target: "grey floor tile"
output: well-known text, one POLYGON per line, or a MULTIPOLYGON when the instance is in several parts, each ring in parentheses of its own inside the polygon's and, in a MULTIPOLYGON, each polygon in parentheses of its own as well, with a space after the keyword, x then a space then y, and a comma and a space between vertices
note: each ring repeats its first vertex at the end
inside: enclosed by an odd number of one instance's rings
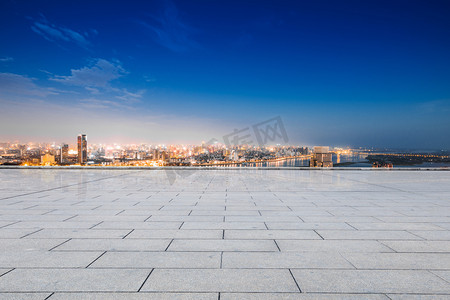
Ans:
POLYGON ((141 230, 137 229, 130 233, 126 238, 129 239, 221 239, 223 234, 223 230, 141 230))
POLYGON ((308 239, 322 239, 315 231, 311 230, 225 230, 225 236, 224 234, 225 239, 247 239, 245 240, 252 239, 301 239, 299 240, 308 239))
POLYGON ((12 293, 0 293, 0 300, 44 300, 48 298, 51 294, 52 293, 14 293, 10 292, 12 293))
POLYGON ((378 241, 362 240, 294 240, 277 240, 277 243, 281 250, 282 251, 296 251, 300 252, 305 251, 311 251, 315 252, 318 251, 341 252, 394 252, 389 248, 378 241))
POLYGON ((16 229, 0 228, 0 239, 18 239, 35 233, 35 232, 40 229, 16 229))
POLYGON ((413 270, 422 269, 424 270, 429 269, 450 269, 450 253, 343 253, 342 255, 358 269, 403 269, 407 270, 409 269, 413 270))
POLYGON ((288 222, 266 222, 268 228, 272 230, 272 229, 277 230, 283 230, 298 229, 300 230, 317 229, 344 230, 355 230, 351 226, 345 223, 337 223, 339 222, 327 223, 322 222, 320 223, 308 223, 299 221, 294 223, 288 222))
POLYGON ((101 238, 123 238, 131 231, 127 229, 121 230, 116 230, 86 229, 44 229, 31 235, 27 236, 27 238, 59 238, 57 239, 66 238, 64 239, 71 238, 92 238, 96 239, 101 238))
POLYGON ((115 222, 107 221, 109 222, 104 222, 95 227, 98 229, 141 229, 145 230, 160 229, 178 229, 182 224, 182 222, 115 222))
POLYGON ((450 252, 450 241, 381 241, 381 242, 394 250, 398 252, 415 252, 413 253, 420 252, 450 252))
POLYGON ((85 267, 103 253, 101 252, 64 252, 42 251, 9 251, 7 252, 3 252, 0 256, 0 267, 13 268, 72 268, 85 267))
POLYGON ((172 240, 170 239, 71 239, 71 240, 55 248, 53 251, 164 251, 172 240))
POLYGON ((450 295, 424 295, 404 294, 388 294, 389 298, 393 300, 448 300, 450 296, 450 295))
POLYGON ((426 271, 418 270, 292 270, 292 271, 303 292, 342 293, 421 293, 427 294, 432 293, 450 293, 450 285, 446 282, 433 274, 426 271))
POLYGON ((318 234, 319 234, 325 239, 338 239, 342 240, 346 239, 365 240, 413 240, 423 240, 422 238, 415 235, 406 231, 393 231, 385 230, 381 231, 369 230, 317 230, 318 234))
POLYGON ((101 292, 132 291, 136 292, 142 284, 150 272, 150 270, 110 269, 16 269, 0 278, 0 292, 31 292, 46 291, 51 292, 55 291, 78 292, 101 292))
POLYGON ((424 230, 419 231, 415 230, 410 232, 426 240, 440 240, 449 241, 450 239, 450 230, 444 230, 446 231, 441 230, 423 231, 424 230))
POLYGON ((170 245, 167 251, 279 251, 274 241, 270 240, 225 240, 221 239, 217 240, 187 240, 175 239, 170 245))
POLYGON ((436 275, 450 283, 450 270, 446 270, 448 271, 432 271, 432 273, 436 274, 436 275))
POLYGON ((221 253, 217 252, 108 252, 90 266, 93 268, 170 268, 220 268, 221 253))
POLYGON ((319 300, 323 299, 336 300, 388 300, 390 299, 386 296, 381 294, 326 294, 320 293, 316 294, 294 293, 221 293, 220 300, 279 300, 277 299, 286 300, 319 300))
POLYGON ((24 251, 49 250, 62 243, 68 239, 0 239, 0 251, 4 252, 13 251, 19 252, 24 251))
POLYGON ((141 291, 190 292, 215 292, 219 291, 226 292, 297 292, 298 288, 288 270, 253 270, 231 269, 155 269, 141 291))
POLYGON ((263 222, 207 222, 185 222, 181 228, 184 229, 217 229, 221 230, 222 229, 266 229, 266 227, 263 222))
POLYGON ((222 222, 223 220, 223 216, 197 216, 193 215, 181 216, 161 216, 163 215, 157 216, 155 215, 150 217, 147 221, 148 222, 178 222, 176 221, 183 222, 222 222))
POLYGON ((34 228, 38 229, 43 228, 49 228, 47 229, 55 228, 62 229, 60 228, 79 229, 89 229, 99 223, 97 222, 55 222, 57 221, 53 222, 38 221, 40 222, 32 221, 33 222, 26 221, 22 221, 9 226, 7 227, 12 229, 15 228, 19 229, 22 228, 34 228))
POLYGON ((163 293, 141 292, 138 293, 56 293, 52 296, 50 300, 77 300, 81 299, 92 300, 122 300, 120 299, 137 300, 145 299, 154 300, 218 300, 218 293, 163 293))
POLYGON ((251 252, 225 252, 223 256, 222 264, 223 268, 251 268, 255 269, 268 268, 315 268, 336 269, 338 268, 351 269, 355 268, 341 256, 337 253, 323 252, 251 252))
POLYGON ((350 222, 349 224, 359 230, 416 230, 444 230, 444 229, 436 225, 429 223, 391 223, 385 223, 381 222, 375 223, 362 223, 350 222))

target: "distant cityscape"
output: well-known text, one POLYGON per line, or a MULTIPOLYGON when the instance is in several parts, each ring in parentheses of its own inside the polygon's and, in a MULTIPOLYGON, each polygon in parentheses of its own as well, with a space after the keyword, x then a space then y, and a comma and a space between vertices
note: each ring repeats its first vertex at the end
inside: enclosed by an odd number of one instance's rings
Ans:
POLYGON ((302 164, 284 164, 284 166, 300 166, 319 167, 352 166, 362 162, 365 166, 391 168, 395 166, 403 166, 420 165, 426 163, 436 164, 441 167, 450 167, 450 155, 447 151, 415 153, 384 151, 362 148, 357 149, 322 146, 309 147, 305 146, 281 145, 266 146, 242 145, 225 145, 217 142, 198 145, 165 145, 131 144, 122 145, 116 144, 88 144, 87 134, 79 134, 76 140, 76 144, 36 143, 16 143, 6 142, 0 143, 0 165, 31 166, 125 166, 148 167, 177 166, 267 166, 284 161, 301 161, 302 164), (348 159, 354 157, 358 159, 348 159))

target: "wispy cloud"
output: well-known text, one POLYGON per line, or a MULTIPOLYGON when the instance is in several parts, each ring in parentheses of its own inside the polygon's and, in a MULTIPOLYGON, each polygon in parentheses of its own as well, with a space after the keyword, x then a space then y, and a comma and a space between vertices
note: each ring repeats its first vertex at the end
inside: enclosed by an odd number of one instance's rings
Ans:
POLYGON ((10 57, 2 57, 1 59, 0 57, 0 62, 10 62, 14 61, 14 58, 10 57))
MULTIPOLYGON (((46 19, 44 15, 41 15, 41 17, 38 21, 34 21, 31 27, 33 31, 49 41, 57 43, 62 42, 70 43, 74 43, 81 47, 86 49, 91 46, 91 42, 87 39, 88 33, 83 34, 63 26, 59 26, 51 23, 46 19)), ((96 30, 91 32, 97 32, 96 30)))
POLYGON ((122 109, 132 110, 134 107, 130 105, 115 101, 102 99, 92 98, 87 98, 85 99, 81 99, 80 102, 80 107, 82 108, 95 109, 107 109, 124 110, 122 109))
POLYGON ((49 95, 54 95, 58 93, 48 88, 44 88, 39 86, 35 84, 34 79, 29 77, 17 74, 11 73, 0 73, 0 101, 10 100, 8 101, 20 100, 26 98, 40 98, 45 97, 49 95))
POLYGON ((119 61, 110 61, 98 58, 91 60, 88 65, 79 69, 72 69, 69 76, 54 75, 50 80, 72 86, 76 86, 84 88, 90 95, 80 102, 85 107, 90 106, 91 107, 104 108, 108 107, 113 108, 131 108, 131 105, 139 102, 146 90, 130 91, 125 88, 119 88, 114 81, 130 73, 124 69, 119 61))
POLYGON ((147 20, 139 20, 136 22, 146 28, 154 41, 164 47, 174 52, 184 52, 191 49, 199 48, 199 44, 190 37, 195 33, 195 29, 182 21, 179 17, 178 10, 172 1, 165 1, 164 10, 157 16, 151 14, 147 20))
POLYGON ((131 92, 126 89, 115 89, 115 91, 117 91, 119 95, 115 96, 115 98, 121 100, 125 102, 132 103, 139 102, 145 92, 145 90, 140 90, 136 92, 131 92))
POLYGON ((51 80, 70 85, 73 85, 85 87, 93 93, 99 92, 97 88, 106 88, 110 86, 110 82, 123 76, 129 73, 121 66, 120 62, 116 61, 111 62, 104 59, 93 59, 89 65, 79 69, 71 69, 71 75, 65 76, 55 75, 51 80))

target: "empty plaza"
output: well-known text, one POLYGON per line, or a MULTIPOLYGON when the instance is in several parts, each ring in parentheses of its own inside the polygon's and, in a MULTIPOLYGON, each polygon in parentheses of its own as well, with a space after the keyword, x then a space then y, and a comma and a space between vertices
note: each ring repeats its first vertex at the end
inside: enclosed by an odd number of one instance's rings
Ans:
POLYGON ((35 169, 0 169, 0 299, 221 299, 448 299, 450 294, 450 171, 388 170, 315 170, 231 168, 213 169, 35 169))

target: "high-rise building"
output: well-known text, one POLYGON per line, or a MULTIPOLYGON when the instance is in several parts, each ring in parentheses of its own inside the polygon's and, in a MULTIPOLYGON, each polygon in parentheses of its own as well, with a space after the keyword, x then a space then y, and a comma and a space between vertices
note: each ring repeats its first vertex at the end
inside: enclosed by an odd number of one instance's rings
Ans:
POLYGON ((329 147, 320 146, 316 146, 315 148, 314 146, 314 153, 310 161, 310 167, 333 167, 332 157, 332 153, 329 152, 329 147))
POLYGON ((80 134, 78 137, 77 143, 78 147, 78 162, 81 166, 82 165, 86 164, 87 160, 87 142, 86 135, 84 134, 80 134))
POLYGON ((160 159, 160 153, 158 149, 154 149, 153 152, 153 160, 157 160, 160 159))
POLYGON ((61 145, 60 154, 60 163, 63 164, 67 164, 68 162, 68 156, 69 148, 68 144, 63 144, 61 145))

